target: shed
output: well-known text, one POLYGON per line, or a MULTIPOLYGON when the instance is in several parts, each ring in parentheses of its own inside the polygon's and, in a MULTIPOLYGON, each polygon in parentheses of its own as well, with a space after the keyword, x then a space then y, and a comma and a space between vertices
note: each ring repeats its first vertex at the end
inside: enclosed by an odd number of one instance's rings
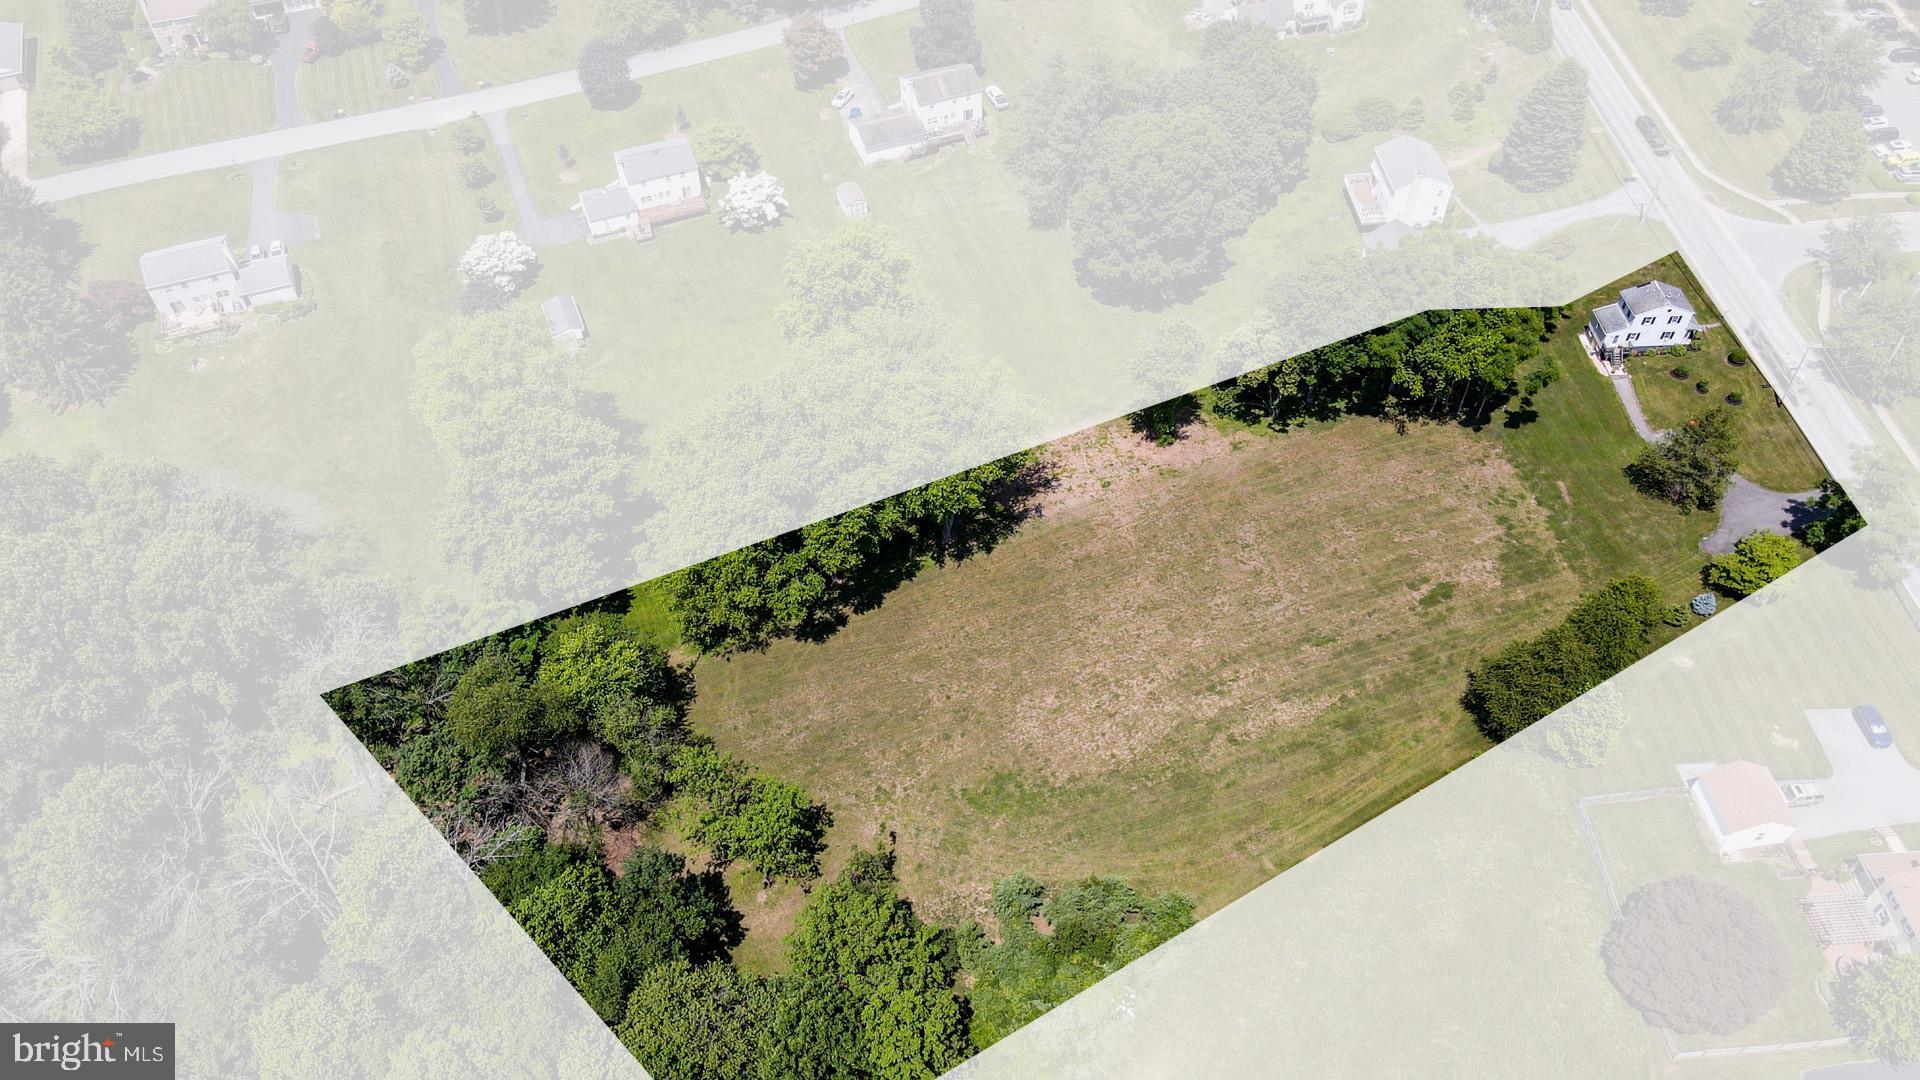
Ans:
POLYGON ((551 297, 542 303, 541 309, 552 337, 555 341, 567 340, 582 342, 587 338, 587 330, 581 310, 574 296, 566 294, 551 297))
POLYGON ((870 213, 870 205, 862 188, 854 181, 845 181, 836 186, 835 193, 837 202, 843 214, 849 219, 858 220, 867 218, 870 213))

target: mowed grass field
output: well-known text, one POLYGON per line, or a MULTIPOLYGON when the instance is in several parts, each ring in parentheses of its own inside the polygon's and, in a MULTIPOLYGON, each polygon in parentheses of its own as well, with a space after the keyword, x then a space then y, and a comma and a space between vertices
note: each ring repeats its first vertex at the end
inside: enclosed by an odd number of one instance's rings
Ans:
POLYGON ((1469 759, 1487 745, 1457 706, 1461 669, 1488 647, 1544 627, 1574 598, 1579 582, 1557 556, 1545 515, 1494 440, 1454 427, 1415 427, 1403 435, 1373 420, 1355 420, 1281 436, 1200 429, 1172 449, 1145 447, 1119 423, 1047 448, 1063 478, 1039 517, 993 554, 927 572, 823 644, 779 643, 764 653, 698 663, 694 725, 757 764, 801 782, 831 807, 844 834, 897 833, 903 879, 917 901, 952 917, 977 911, 993 879, 1020 870, 1057 878, 1107 872, 1199 895, 1208 910, 1223 904, 1469 759))
POLYGON ((385 72, 391 58, 384 44, 376 43, 346 50, 338 54, 320 57, 310 64, 302 64, 295 79, 301 110, 315 121, 392 108, 437 96, 437 77, 431 69, 418 72, 406 71, 408 86, 395 87, 388 84, 385 72))

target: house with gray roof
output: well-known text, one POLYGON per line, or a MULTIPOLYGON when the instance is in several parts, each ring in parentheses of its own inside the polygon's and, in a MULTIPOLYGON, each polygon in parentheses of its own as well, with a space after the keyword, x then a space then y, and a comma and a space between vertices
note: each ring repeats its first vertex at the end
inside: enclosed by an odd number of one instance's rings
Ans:
POLYGON ((984 86, 972 64, 957 64, 908 74, 900 78, 901 103, 876 113, 849 117, 848 137, 865 165, 908 157, 927 147, 971 137, 984 131, 984 86))
POLYGON ((284 253, 243 263, 235 257, 225 235, 198 240, 143 254, 138 261, 144 287, 170 332, 184 332, 216 326, 223 317, 240 314, 254 307, 298 298, 298 272, 284 253))
POLYGON ((26 81, 26 37, 24 25, 18 22, 0 22, 0 93, 25 87, 26 81))
POLYGON ((1651 280, 1621 291, 1619 301, 1593 310, 1586 329, 1588 349, 1600 362, 1616 371, 1623 370, 1627 357, 1651 350, 1686 344, 1700 332, 1694 307, 1679 287, 1657 280, 1651 280))
POLYGON ((588 225, 590 241, 618 238, 651 239, 653 225, 702 213, 707 209, 699 164, 689 141, 673 138, 618 151, 614 155, 616 180, 608 186, 583 192, 573 209, 581 214, 588 225))
POLYGON ((1325 32, 1339 32, 1357 27, 1364 22, 1365 0, 1243 0, 1228 8, 1223 17, 1229 21, 1243 21, 1253 25, 1274 30, 1280 36, 1325 32))
POLYGON ((1375 146, 1369 171, 1345 174, 1344 187, 1359 228, 1371 231, 1392 222, 1409 229, 1419 229, 1443 221, 1450 207, 1455 189, 1450 174, 1432 144, 1409 135, 1401 135, 1375 146))

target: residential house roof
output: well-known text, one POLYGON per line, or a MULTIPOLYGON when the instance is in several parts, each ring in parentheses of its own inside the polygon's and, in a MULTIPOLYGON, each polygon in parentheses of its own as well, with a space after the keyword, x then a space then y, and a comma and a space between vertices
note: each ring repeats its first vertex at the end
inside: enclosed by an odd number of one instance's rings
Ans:
POLYGON ((924 138, 927 133, 917 114, 904 109, 894 108, 882 112, 861 116, 848 122, 855 137, 869 153, 895 148, 924 138))
POLYGON ((1381 173, 1390 188, 1398 190, 1421 178, 1427 178, 1451 185, 1450 174, 1431 144, 1409 135, 1400 135, 1376 146, 1374 156, 1381 173))
POLYGON ((1920 919, 1920 852, 1877 852, 1859 855, 1856 860, 1881 883, 1878 888, 1896 898, 1901 909, 1912 918, 1920 919))
POLYGON ((194 18, 206 7, 210 0, 140 0, 140 5, 150 25, 194 18))
POLYGON ((240 266, 238 272, 238 290, 242 296, 252 296, 267 292, 293 287, 295 283, 293 267, 287 255, 282 254, 252 260, 240 266))
POLYGON ((25 69, 25 33, 23 24, 16 22, 0 22, 0 76, 9 76, 21 74, 25 69))
POLYGON ((1610 334, 1625 329, 1630 325, 1628 319, 1617 304, 1610 304, 1593 310, 1592 314, 1602 334, 1610 334))
POLYGON ((634 185, 696 171, 699 164, 688 140, 675 138, 619 151, 615 154, 616 169, 625 184, 634 185))
POLYGON ((636 212, 637 208, 628 189, 624 186, 616 183, 607 187, 582 191, 579 205, 588 221, 601 221, 621 217, 636 212))
POLYGON ((1669 306, 1691 313, 1695 310, 1682 291, 1676 287, 1657 280, 1651 281, 1621 291, 1621 299, 1630 314, 1637 316, 1643 312, 1657 310, 1669 306))
POLYGON ((237 271, 238 265, 228 245, 226 235, 194 241, 143 254, 139 261, 144 286, 149 290, 237 271))
POLYGON ((1703 790, 1722 836, 1743 832, 1764 825, 1782 825, 1792 828, 1794 823, 1791 811, 1770 770, 1756 763, 1737 761, 1721 765, 1699 774, 1694 780, 1703 790))
POLYGON ((1295 19, 1295 4, 1290 0, 1256 0, 1250 3, 1242 3, 1231 9, 1234 18, 1254 25, 1279 29, 1295 19))
POLYGON ((903 98, 910 86, 915 101, 922 106, 983 93, 983 85, 976 69, 970 64, 962 63, 918 72, 901 78, 903 98))
POLYGON ((586 329, 583 315, 575 297, 561 293, 546 300, 540 306, 551 335, 556 339, 570 334, 584 336, 586 329))

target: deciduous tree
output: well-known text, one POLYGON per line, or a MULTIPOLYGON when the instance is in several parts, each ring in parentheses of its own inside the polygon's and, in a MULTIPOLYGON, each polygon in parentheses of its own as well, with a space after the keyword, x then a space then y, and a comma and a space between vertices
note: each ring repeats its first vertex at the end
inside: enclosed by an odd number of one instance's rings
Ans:
POLYGON ((795 17, 783 35, 784 41, 796 88, 807 89, 817 87, 837 77, 846 70, 846 60, 839 36, 816 13, 808 12, 795 17))

